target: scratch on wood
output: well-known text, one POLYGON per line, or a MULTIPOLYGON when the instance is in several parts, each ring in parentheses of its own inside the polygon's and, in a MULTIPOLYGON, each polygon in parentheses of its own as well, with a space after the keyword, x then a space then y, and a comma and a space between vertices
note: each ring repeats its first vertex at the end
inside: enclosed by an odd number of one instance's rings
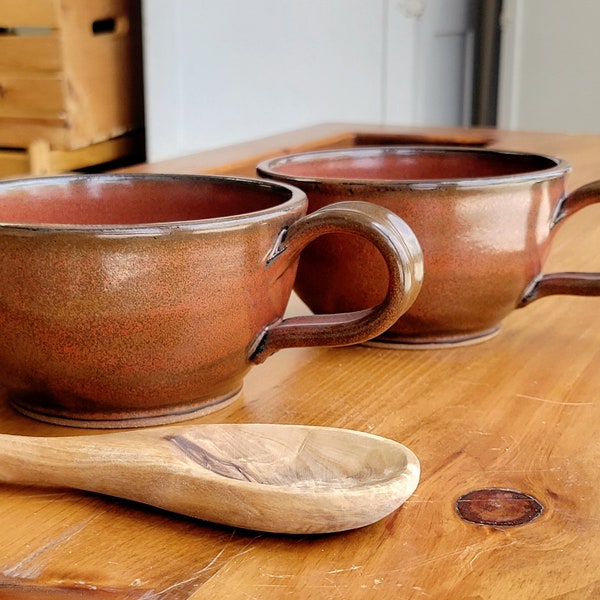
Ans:
POLYGON ((402 572, 414 569, 437 562, 442 561, 451 557, 460 555, 465 551, 463 549, 441 554, 437 556, 415 560, 414 562, 410 563, 405 563, 401 568, 389 570, 384 573, 386 576, 395 573, 402 572))
POLYGON ((362 568, 362 566, 356 565, 352 565, 351 567, 342 569, 337 569, 326 572, 329 574, 335 574, 348 572, 360 569, 362 568))
MULTIPOLYGON (((232 540, 235 534, 235 529, 223 547, 206 565, 186 579, 175 583, 157 592, 156 598, 161 598, 170 591, 197 582, 202 576, 213 568, 226 551, 232 540)), ((246 543, 242 549, 227 559, 223 565, 222 565, 201 583, 204 584, 211 580, 216 574, 237 558, 252 551, 253 549, 252 545, 254 541, 262 536, 259 535, 246 543)))
POLYGON ((15 577, 24 579, 33 578, 39 575, 44 568, 42 564, 34 564, 37 559, 44 554, 58 547, 71 539, 85 528, 94 519, 99 515, 94 515, 82 522, 66 531, 61 535, 52 539, 25 557, 19 562, 11 567, 5 568, 1 573, 7 577, 15 577))
MULTIPOLYGON (((253 540, 245 545, 242 550, 238 552, 227 560, 222 566, 220 570, 225 568, 234 560, 239 557, 249 553, 254 549, 251 545, 253 540)), ((212 574, 208 578, 204 583, 206 583, 212 579, 216 575, 217 571, 212 574)), ((258 536, 261 537, 263 536, 258 536)))
POLYGON ((231 540, 231 536, 229 540, 225 545, 206 565, 199 570, 193 573, 193 575, 185 580, 179 581, 159 591, 159 597, 174 589, 181 587, 189 583, 199 580, 203 574, 212 569, 212 568, 225 552, 231 540))
POLYGON ((163 589, 158 592, 158 597, 162 596, 168 592, 174 589, 184 586, 189 583, 193 582, 199 579, 202 575, 204 573, 212 568, 213 566, 223 554, 225 552, 226 546, 217 553, 217 554, 210 562, 201 569, 195 572, 192 576, 187 579, 177 582, 163 589))
MULTIPOLYGON (((483 554, 489 552, 495 551, 501 549, 507 548, 517 543, 516 540, 513 540, 507 544, 495 545, 489 548, 485 548, 477 551, 473 557, 469 562, 469 568, 472 572, 474 568, 473 566, 474 562, 483 554)), ((471 550, 475 546, 469 546, 464 550, 471 550)))
POLYGON ((546 403, 567 406, 586 406, 593 405, 593 402, 565 402, 552 400, 528 395, 520 394, 516 394, 517 397, 521 398, 534 400, 546 403))

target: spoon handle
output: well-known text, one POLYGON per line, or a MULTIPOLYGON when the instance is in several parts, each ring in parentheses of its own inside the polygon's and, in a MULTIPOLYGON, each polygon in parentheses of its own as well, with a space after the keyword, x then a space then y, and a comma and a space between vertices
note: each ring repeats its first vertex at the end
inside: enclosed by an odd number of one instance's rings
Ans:
MULTIPOLYGON (((184 461, 180 457, 181 452, 171 446, 163 433, 150 431, 140 434, 134 432, 66 437, 33 437, 1 434, 0 439, 0 481, 17 484, 66 487, 109 494, 122 490, 122 484, 141 490, 152 478, 169 473, 176 474, 184 461)), ((131 495, 138 496, 134 490, 131 495)))
POLYGON ((250 519, 256 507, 267 506, 264 519, 268 519, 268 498, 264 498, 264 491, 240 489, 239 485, 244 478, 231 462, 203 450, 203 431, 214 441, 222 432, 224 441, 235 436, 235 425, 203 425, 190 427, 179 426, 93 435, 54 438, 0 435, 0 480, 7 483, 54 487, 64 487, 98 493, 147 504, 176 513, 222 524, 262 529, 262 517, 250 519))

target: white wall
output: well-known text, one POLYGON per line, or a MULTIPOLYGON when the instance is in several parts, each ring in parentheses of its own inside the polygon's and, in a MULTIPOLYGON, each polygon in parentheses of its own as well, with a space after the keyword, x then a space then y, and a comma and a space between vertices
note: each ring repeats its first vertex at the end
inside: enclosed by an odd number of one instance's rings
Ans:
POLYGON ((600 2, 596 0, 504 0, 498 125, 505 128, 534 130, 561 131, 575 133, 600 133, 600 2))
POLYGON ((328 121, 412 124, 461 124, 464 101, 468 37, 464 29, 470 27, 470 0, 143 0, 147 148, 148 160, 159 160, 328 121))

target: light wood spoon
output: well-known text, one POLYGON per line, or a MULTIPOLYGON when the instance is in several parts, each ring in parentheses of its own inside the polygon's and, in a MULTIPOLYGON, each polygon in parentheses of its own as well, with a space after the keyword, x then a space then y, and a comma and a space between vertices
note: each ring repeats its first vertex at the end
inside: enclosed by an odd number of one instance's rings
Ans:
POLYGON ((174 426, 96 435, 51 438, 0 434, 0 481, 18 484, 75 488, 132 500, 204 520, 236 527, 279 533, 322 533, 346 530, 371 524, 394 511, 412 494, 418 483, 420 469, 417 457, 406 447, 389 439, 352 430, 311 426, 256 424, 206 424, 174 426))

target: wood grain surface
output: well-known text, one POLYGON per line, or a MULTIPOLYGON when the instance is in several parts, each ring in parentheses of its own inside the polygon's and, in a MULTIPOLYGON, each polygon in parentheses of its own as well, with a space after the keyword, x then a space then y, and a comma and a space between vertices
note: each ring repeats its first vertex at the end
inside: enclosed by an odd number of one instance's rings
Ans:
MULTIPOLYGON (((294 536, 274 535, 214 525, 123 500, 80 492, 9 485, 0 486, 0 600, 92 598, 145 600, 319 598, 481 599, 582 600, 600 598, 600 299, 553 296, 510 314, 497 337, 479 345, 434 351, 398 351, 360 346, 342 348, 283 350, 249 372, 240 400, 222 411, 197 420, 202 423, 289 423, 350 428, 389 437, 411 448, 421 460, 421 481, 414 495, 396 512, 371 526, 339 534, 294 536), (469 492, 490 488, 523 492, 538 501, 544 509, 534 520, 518 526, 482 525, 460 518, 456 501, 469 492)), ((209 172, 253 174, 253 166, 263 157, 288 151, 354 144, 358 133, 427 134, 462 139, 475 131, 437 129, 430 131, 330 124, 130 170, 145 172, 209 172)), ((600 177, 600 136, 483 131, 488 146, 563 156, 573 163, 569 189, 600 177)), ((594 205, 571 217, 557 234, 546 270, 600 270, 600 207, 594 205)), ((0 400, 0 433, 49 436, 95 434, 38 423, 18 414, 0 400)), ((486 505, 470 507, 487 514, 503 514, 506 496, 497 495, 486 505)), ((305 307, 293 296, 288 313, 301 314, 305 307)))

